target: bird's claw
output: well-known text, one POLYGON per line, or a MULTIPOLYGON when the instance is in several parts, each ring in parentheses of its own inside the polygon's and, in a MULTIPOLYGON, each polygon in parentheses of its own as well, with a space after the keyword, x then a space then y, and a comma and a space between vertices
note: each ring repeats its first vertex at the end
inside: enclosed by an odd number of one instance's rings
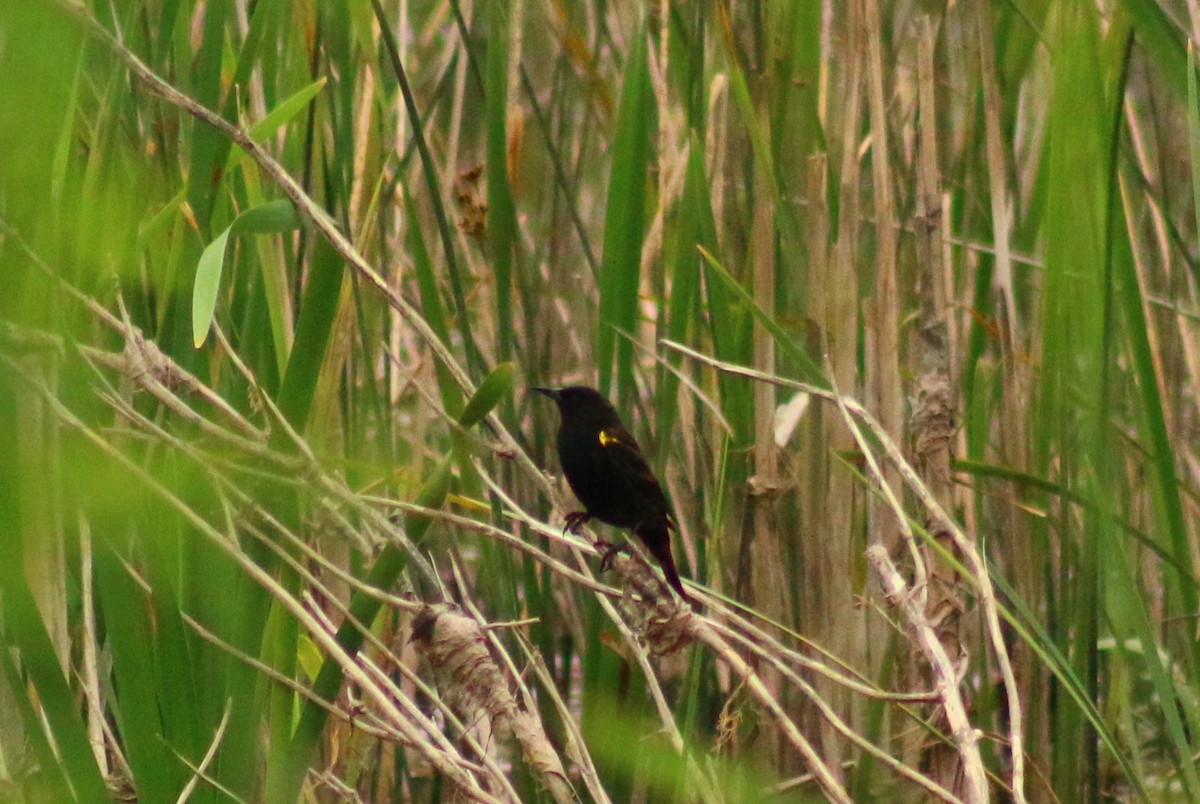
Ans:
POLYGON ((602 554, 600 566, 600 571, 603 573, 611 569, 613 559, 617 554, 622 553, 628 554, 630 549, 628 544, 613 544, 602 541, 597 541, 594 546, 602 554))
POLYGON ((567 533, 578 535, 580 527, 592 518, 586 511, 575 511, 567 514, 565 518, 565 523, 563 531, 564 535, 567 533))

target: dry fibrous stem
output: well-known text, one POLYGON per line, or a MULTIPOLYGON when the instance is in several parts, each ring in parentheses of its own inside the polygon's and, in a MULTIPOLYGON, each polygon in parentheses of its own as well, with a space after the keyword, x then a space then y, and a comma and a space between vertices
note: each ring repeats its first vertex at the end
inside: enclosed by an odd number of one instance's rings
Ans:
POLYGON ((486 713, 494 733, 512 736, 520 745, 526 761, 540 776, 546 788, 557 802, 568 802, 576 799, 557 754, 549 742, 537 716, 518 705, 505 680, 505 676, 488 651, 486 638, 476 621, 461 614, 454 605, 438 604, 424 607, 413 620, 412 640, 444 683, 445 695, 465 717, 476 710, 486 713))
POLYGON ((965 782, 966 802, 988 802, 988 785, 985 770, 978 746, 982 733, 970 723, 959 689, 959 682, 955 669, 933 627, 888 556, 882 545, 873 545, 867 549, 867 556, 879 579, 888 600, 903 611, 915 638, 933 669, 937 687, 951 732, 960 754, 965 782))
MULTIPOLYGON (((639 553, 638 557, 617 555, 612 562, 612 569, 620 575, 627 585, 628 590, 639 595, 636 603, 629 594, 625 599, 629 604, 626 608, 627 614, 638 635, 645 640, 651 655, 661 657, 682 650, 695 640, 694 627, 695 615, 687 605, 674 596, 657 576, 649 563, 639 553)), ((631 549, 641 549, 631 544, 631 549)))

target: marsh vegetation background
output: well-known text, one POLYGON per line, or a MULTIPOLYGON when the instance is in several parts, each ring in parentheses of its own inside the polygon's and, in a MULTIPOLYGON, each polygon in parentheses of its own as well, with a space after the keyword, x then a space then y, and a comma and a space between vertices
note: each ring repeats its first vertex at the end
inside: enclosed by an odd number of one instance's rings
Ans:
POLYGON ((322 0, 4 0, 0 19, 0 798, 319 801, 1200 800, 1200 587, 1200 339, 1196 234, 1200 132, 1191 45, 1200 30, 1200 8, 1180 0, 965 2, 322 0), (562 535, 571 500, 554 457, 555 412, 529 386, 595 384, 613 399, 664 483, 677 516, 676 557, 704 610, 681 610, 636 557, 599 576, 592 540, 623 538, 606 527, 562 535))

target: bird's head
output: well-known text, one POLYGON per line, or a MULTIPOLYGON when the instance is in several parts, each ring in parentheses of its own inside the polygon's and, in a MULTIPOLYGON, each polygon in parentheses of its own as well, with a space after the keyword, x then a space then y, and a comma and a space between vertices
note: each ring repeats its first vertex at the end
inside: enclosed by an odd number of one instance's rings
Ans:
POLYGON ((612 422, 619 422, 619 418, 614 408, 600 392, 588 386, 568 386, 558 389, 543 387, 533 387, 532 390, 547 396, 555 401, 564 422, 585 422, 606 425, 612 422))

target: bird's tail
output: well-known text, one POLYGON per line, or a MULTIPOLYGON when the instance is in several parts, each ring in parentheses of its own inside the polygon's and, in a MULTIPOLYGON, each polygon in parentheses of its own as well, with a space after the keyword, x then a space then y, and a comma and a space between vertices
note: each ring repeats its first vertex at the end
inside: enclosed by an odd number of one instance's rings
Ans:
POLYGON ((669 528, 669 522, 665 517, 661 523, 650 525, 641 525, 634 532, 662 567, 666 580, 685 602, 691 603, 692 599, 684 590, 671 550, 669 528))

